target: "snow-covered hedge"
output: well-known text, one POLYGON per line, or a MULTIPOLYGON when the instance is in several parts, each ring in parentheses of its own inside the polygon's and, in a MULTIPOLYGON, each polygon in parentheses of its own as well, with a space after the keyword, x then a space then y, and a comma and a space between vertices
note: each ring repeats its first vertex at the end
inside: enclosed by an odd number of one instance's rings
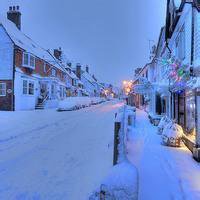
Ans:
POLYGON ((181 139, 183 135, 183 130, 181 126, 173 122, 169 123, 164 129, 162 135, 162 139, 164 144, 170 146, 177 147, 181 146, 181 139))
POLYGON ((117 200, 137 200, 138 198, 138 173, 136 168, 131 164, 127 161, 117 165, 113 167, 106 179, 103 182, 100 188, 95 192, 92 195, 89 199, 91 200, 95 200, 99 199, 101 195, 102 199, 117 200))
POLYGON ((166 116, 164 116, 160 121, 158 125, 158 134, 160 134, 161 135, 163 131, 164 127, 165 127, 171 122, 173 122, 166 116))
POLYGON ((75 110, 86 107, 90 107, 88 106, 99 104, 105 101, 105 99, 104 98, 94 97, 69 97, 64 100, 60 101, 58 107, 58 111, 68 111, 75 110))

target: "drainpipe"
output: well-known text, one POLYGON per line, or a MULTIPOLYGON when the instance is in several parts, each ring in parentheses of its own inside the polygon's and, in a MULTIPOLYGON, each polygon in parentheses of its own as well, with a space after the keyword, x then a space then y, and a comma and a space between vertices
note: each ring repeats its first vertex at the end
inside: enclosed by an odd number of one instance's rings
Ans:
POLYGON ((16 58, 15 60, 16 48, 14 44, 13 45, 13 68, 12 83, 12 111, 15 111, 15 86, 14 88, 15 80, 15 70, 16 72, 15 67, 16 58))

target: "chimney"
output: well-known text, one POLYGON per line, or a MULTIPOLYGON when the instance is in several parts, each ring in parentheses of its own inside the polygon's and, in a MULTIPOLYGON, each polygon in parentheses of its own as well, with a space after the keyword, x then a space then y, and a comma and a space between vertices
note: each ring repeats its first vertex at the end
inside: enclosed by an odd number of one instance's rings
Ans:
POLYGON ((60 49, 54 49, 54 54, 55 58, 61 61, 62 51, 61 47, 58 48, 60 49))
POLYGON ((89 73, 89 67, 90 66, 86 65, 86 72, 89 73))
POLYGON ((76 75, 81 81, 81 67, 80 63, 77 63, 76 68, 76 75))
POLYGON ((92 78, 96 81, 97 81, 96 77, 94 76, 96 75, 92 75, 92 78))
POLYGON ((12 21, 17 27, 20 31, 21 29, 21 16, 20 7, 18 6, 10 6, 9 9, 8 13, 7 11, 7 16, 8 20, 12 21))

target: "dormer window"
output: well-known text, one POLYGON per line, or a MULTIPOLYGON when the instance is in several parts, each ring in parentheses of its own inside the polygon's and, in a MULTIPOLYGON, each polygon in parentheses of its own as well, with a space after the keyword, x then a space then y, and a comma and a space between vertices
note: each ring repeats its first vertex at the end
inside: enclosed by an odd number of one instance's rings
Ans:
POLYGON ((35 69, 35 57, 29 53, 24 52, 23 55, 23 66, 28 68, 35 69))

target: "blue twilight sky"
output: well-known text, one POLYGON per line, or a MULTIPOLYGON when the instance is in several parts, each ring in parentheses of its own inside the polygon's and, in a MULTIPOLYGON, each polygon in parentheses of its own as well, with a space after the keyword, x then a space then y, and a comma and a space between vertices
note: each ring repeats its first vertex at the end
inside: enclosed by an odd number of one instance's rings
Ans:
POLYGON ((46 49, 61 47, 66 51, 68 58, 75 62, 79 62, 84 65, 89 63, 91 73, 95 73, 98 78, 105 82, 110 82, 114 84, 120 85, 121 81, 125 79, 132 79, 134 68, 141 67, 148 61, 149 53, 149 44, 148 40, 153 40, 157 43, 160 29, 164 24, 166 11, 166 0, 0 0, 0 13, 5 16, 9 5, 20 5, 22 14, 22 31, 46 49))

